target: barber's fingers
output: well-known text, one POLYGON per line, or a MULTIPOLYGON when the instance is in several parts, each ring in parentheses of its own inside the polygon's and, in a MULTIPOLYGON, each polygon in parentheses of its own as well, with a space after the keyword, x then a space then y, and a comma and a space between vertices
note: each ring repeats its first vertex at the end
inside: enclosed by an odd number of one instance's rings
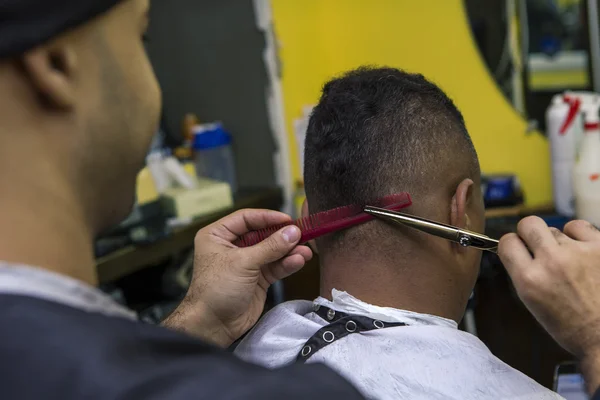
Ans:
POLYGON ((545 250, 547 250, 557 245, 557 241, 545 222, 539 217, 531 216, 533 217, 528 217, 520 221, 517 227, 517 232, 519 236, 528 248, 535 254, 545 250))
POLYGON ((234 212, 230 215, 225 217, 206 228, 210 233, 229 242, 233 242, 240 236, 248 232, 261 229, 291 221, 291 217, 286 214, 277 211, 257 209, 245 209, 234 212))
POLYGON ((299 271, 306 263, 312 259, 313 254, 310 248, 306 246, 298 246, 284 258, 276 262, 264 266, 262 270, 266 282, 270 285, 277 281, 285 278, 299 271))
POLYGON ((554 227, 549 227, 550 231, 558 243, 562 245, 572 241, 572 240, 569 236, 565 235, 562 231, 554 227))
POLYGON ((570 222, 565 225, 564 229, 564 233, 573 239, 581 241, 600 241, 600 231, 596 228, 590 223, 586 221, 580 220, 576 220, 570 222))
POLYGON ((268 237, 268 238, 251 247, 237 249, 236 251, 239 255, 240 259, 244 260, 243 264, 253 269, 257 269, 267 264, 275 262, 280 260, 287 256, 297 245, 301 237, 301 231, 296 225, 289 225, 268 237))
POLYGON ((501 238, 498 247, 498 254, 504 266, 511 277, 517 276, 522 271, 530 267, 533 259, 524 242, 520 239, 518 235, 513 233, 509 233, 501 238))
POLYGON ((313 257, 313 252, 311 248, 307 245, 299 245, 294 248, 288 255, 289 256, 300 254, 305 260, 306 261, 310 261, 313 257))

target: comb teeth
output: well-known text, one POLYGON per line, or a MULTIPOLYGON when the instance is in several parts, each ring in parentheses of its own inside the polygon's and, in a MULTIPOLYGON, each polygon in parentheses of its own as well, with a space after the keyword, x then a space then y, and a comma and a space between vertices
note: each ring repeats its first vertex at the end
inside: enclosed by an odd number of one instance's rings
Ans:
MULTIPOLYGON (((302 233, 300 243, 305 243, 312 239, 366 222, 373 220, 373 217, 363 212, 364 205, 349 205, 325 211, 292 221, 251 232, 241 236, 234 244, 240 247, 245 247, 252 246, 259 243, 286 226, 293 225, 299 227, 302 233)), ((367 204, 395 211, 411 206, 412 202, 409 194, 404 192, 387 196, 367 204)))

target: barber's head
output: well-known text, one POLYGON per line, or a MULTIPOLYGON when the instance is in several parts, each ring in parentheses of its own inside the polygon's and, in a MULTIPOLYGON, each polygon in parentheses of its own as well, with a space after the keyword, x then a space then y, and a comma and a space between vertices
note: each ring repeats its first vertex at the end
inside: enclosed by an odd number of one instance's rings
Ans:
POLYGON ((135 180, 157 126, 161 104, 159 87, 144 49, 143 38, 148 25, 149 0, 62 0, 58 2, 42 0, 25 0, 18 2, 8 1, 14 21, 2 22, 2 33, 12 33, 13 43, 6 38, 0 40, 0 117, 0 159, 15 166, 12 171, 0 170, 0 179, 3 189, 13 186, 16 192, 24 193, 34 186, 40 196, 49 195, 48 202, 70 197, 84 208, 83 212, 93 230, 97 231, 117 222, 129 213, 134 200, 135 180))
MULTIPOLYGON (((478 231, 482 231, 484 222, 478 158, 460 112, 442 90, 421 75, 408 73, 392 68, 361 68, 331 81, 324 86, 322 96, 310 119, 305 146, 305 187, 309 209, 312 213, 349 204, 364 204, 390 194, 407 191, 412 196, 414 204, 408 212, 478 231)), ((386 256, 400 264, 406 259, 427 262, 441 261, 463 273, 465 282, 474 282, 480 259, 478 251, 462 249, 446 241, 405 228, 392 227, 378 221, 323 238, 316 244, 323 260, 360 255, 367 263, 372 255, 386 256)))

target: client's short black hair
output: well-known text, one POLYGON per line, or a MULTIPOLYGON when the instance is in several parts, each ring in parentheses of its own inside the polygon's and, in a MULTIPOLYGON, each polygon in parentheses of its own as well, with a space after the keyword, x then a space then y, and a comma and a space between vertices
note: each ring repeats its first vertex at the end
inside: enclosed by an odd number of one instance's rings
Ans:
POLYGON ((304 172, 305 188, 311 213, 349 204, 365 204, 380 197, 407 190, 411 194, 421 193, 430 185, 435 184, 434 176, 443 179, 444 170, 453 167, 464 169, 469 176, 479 175, 479 165, 476 152, 466 128, 463 117, 452 101, 439 87, 425 79, 422 75, 409 73, 393 68, 362 67, 326 83, 320 101, 313 111, 308 127, 305 146, 305 168, 304 172), (452 165, 448 165, 448 160, 452 160, 452 165))

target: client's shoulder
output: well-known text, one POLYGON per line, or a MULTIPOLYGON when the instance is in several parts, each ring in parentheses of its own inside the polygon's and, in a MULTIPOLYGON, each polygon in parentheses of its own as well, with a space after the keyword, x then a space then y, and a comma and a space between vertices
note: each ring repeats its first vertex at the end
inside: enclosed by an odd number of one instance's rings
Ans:
POLYGON ((236 355, 245 360, 269 367, 278 367, 293 362, 301 348, 308 339, 326 323, 316 318, 311 318, 312 308, 312 302, 304 300, 297 300, 280 304, 265 314, 257 324, 238 345, 235 350, 236 355))
POLYGON ((478 338, 466 332, 441 326, 399 326, 368 331, 364 333, 348 335, 320 349, 307 361, 327 364, 353 383, 364 393, 370 393, 382 398, 397 398, 401 394, 408 398, 421 398, 436 393, 445 398, 474 398, 472 394, 477 393, 482 398, 515 398, 522 396, 529 398, 555 398, 551 392, 494 356, 478 338))

